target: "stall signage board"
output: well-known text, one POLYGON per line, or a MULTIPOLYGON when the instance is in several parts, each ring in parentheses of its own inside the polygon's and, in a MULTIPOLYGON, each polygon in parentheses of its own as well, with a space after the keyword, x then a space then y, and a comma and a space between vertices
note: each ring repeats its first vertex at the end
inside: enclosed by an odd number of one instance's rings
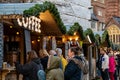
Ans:
POLYGON ((25 17, 19 18, 17 19, 18 25, 26 29, 40 33, 41 33, 40 27, 42 26, 40 24, 41 20, 40 19, 34 16, 30 16, 32 17, 25 17))

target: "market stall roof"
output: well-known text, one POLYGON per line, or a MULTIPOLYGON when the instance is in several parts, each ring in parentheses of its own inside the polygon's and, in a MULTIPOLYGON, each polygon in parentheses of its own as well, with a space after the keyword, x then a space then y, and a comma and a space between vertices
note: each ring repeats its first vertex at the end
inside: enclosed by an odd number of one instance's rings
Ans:
POLYGON ((39 16, 41 20, 41 33, 42 35, 53 36, 62 36, 62 33, 59 28, 55 20, 52 15, 49 11, 49 10, 44 11, 46 12, 41 12, 39 16))

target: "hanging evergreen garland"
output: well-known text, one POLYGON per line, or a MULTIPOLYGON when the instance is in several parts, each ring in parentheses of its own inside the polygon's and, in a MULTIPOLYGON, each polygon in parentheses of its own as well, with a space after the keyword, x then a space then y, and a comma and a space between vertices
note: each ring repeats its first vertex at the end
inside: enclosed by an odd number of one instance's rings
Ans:
POLYGON ((101 38, 99 34, 96 34, 95 37, 97 47, 98 46, 101 44, 101 38))
POLYGON ((102 35, 102 42, 101 40, 102 44, 107 43, 106 47, 107 45, 107 47, 111 47, 111 43, 109 39, 108 31, 106 29, 102 35))
POLYGON ((93 32, 89 27, 88 29, 84 31, 84 36, 86 37, 88 34, 90 38, 93 43, 95 43, 95 37, 93 32))
POLYGON ((78 32, 80 36, 81 40, 83 40, 84 39, 83 30, 81 26, 80 26, 78 22, 75 22, 74 25, 72 25, 67 33, 69 35, 73 36, 74 34, 74 32, 78 32))
POLYGON ((55 4, 54 4, 50 2, 45 1, 43 4, 36 4, 36 5, 32 7, 27 10, 26 9, 23 13, 23 15, 28 17, 31 16, 37 16, 38 17, 40 12, 46 12, 44 11, 49 10, 55 20, 59 27, 59 28, 64 35, 66 32, 66 27, 65 27, 63 22, 62 21, 60 17, 60 15, 57 8, 56 8, 55 4))

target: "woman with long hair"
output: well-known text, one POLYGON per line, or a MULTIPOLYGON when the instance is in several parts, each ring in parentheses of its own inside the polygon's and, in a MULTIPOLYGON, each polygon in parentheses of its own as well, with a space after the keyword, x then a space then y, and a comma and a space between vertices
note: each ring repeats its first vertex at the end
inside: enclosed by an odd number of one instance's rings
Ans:
POLYGON ((40 56, 41 64, 42 64, 45 71, 46 71, 47 67, 47 66, 49 55, 46 49, 43 49, 39 50, 39 58, 40 56))
POLYGON ((40 68, 43 69, 42 64, 41 66, 41 62, 37 55, 37 54, 33 49, 31 52, 30 50, 27 54, 27 63, 23 65, 18 63, 16 60, 13 60, 15 64, 17 72, 23 75, 23 80, 38 80, 37 73, 37 72, 40 68))
POLYGON ((81 69, 83 65, 82 62, 83 61, 80 55, 82 52, 82 48, 78 47, 71 47, 68 52, 68 60, 69 58, 68 63, 65 69, 64 75, 65 79, 63 80, 82 80, 82 73, 83 75, 82 69, 81 69))

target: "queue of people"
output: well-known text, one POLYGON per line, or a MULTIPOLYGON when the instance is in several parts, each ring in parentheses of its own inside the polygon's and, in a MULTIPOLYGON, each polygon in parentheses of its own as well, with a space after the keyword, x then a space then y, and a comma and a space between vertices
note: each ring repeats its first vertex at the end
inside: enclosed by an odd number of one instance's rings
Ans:
POLYGON ((97 65, 96 65, 98 69, 100 72, 100 74, 99 74, 102 78, 102 80, 119 80, 116 78, 120 76, 118 76, 119 72, 118 74, 119 69, 118 66, 119 66, 118 62, 119 64, 120 59, 117 59, 120 57, 118 57, 120 54, 117 53, 116 55, 116 51, 115 51, 111 49, 105 48, 107 47, 102 47, 101 49, 100 47, 100 52, 99 57, 97 63, 97 65))
POLYGON ((27 53, 27 58, 26 56, 27 62, 23 65, 18 62, 17 63, 17 58, 14 58, 13 61, 15 65, 16 69, 16 70, 18 73, 23 75, 23 80, 39 80, 37 74, 38 69, 43 69, 46 74, 46 80, 88 80, 82 77, 87 74, 84 74, 84 69, 87 70, 89 70, 84 68, 86 63, 84 61, 85 58, 82 58, 84 57, 80 55, 83 54, 82 49, 83 48, 77 47, 71 47, 68 52, 68 57, 65 59, 62 54, 62 49, 58 48, 55 50, 51 50, 48 52, 47 50, 43 49, 40 50, 38 56, 37 53, 33 50, 32 50, 27 53))

